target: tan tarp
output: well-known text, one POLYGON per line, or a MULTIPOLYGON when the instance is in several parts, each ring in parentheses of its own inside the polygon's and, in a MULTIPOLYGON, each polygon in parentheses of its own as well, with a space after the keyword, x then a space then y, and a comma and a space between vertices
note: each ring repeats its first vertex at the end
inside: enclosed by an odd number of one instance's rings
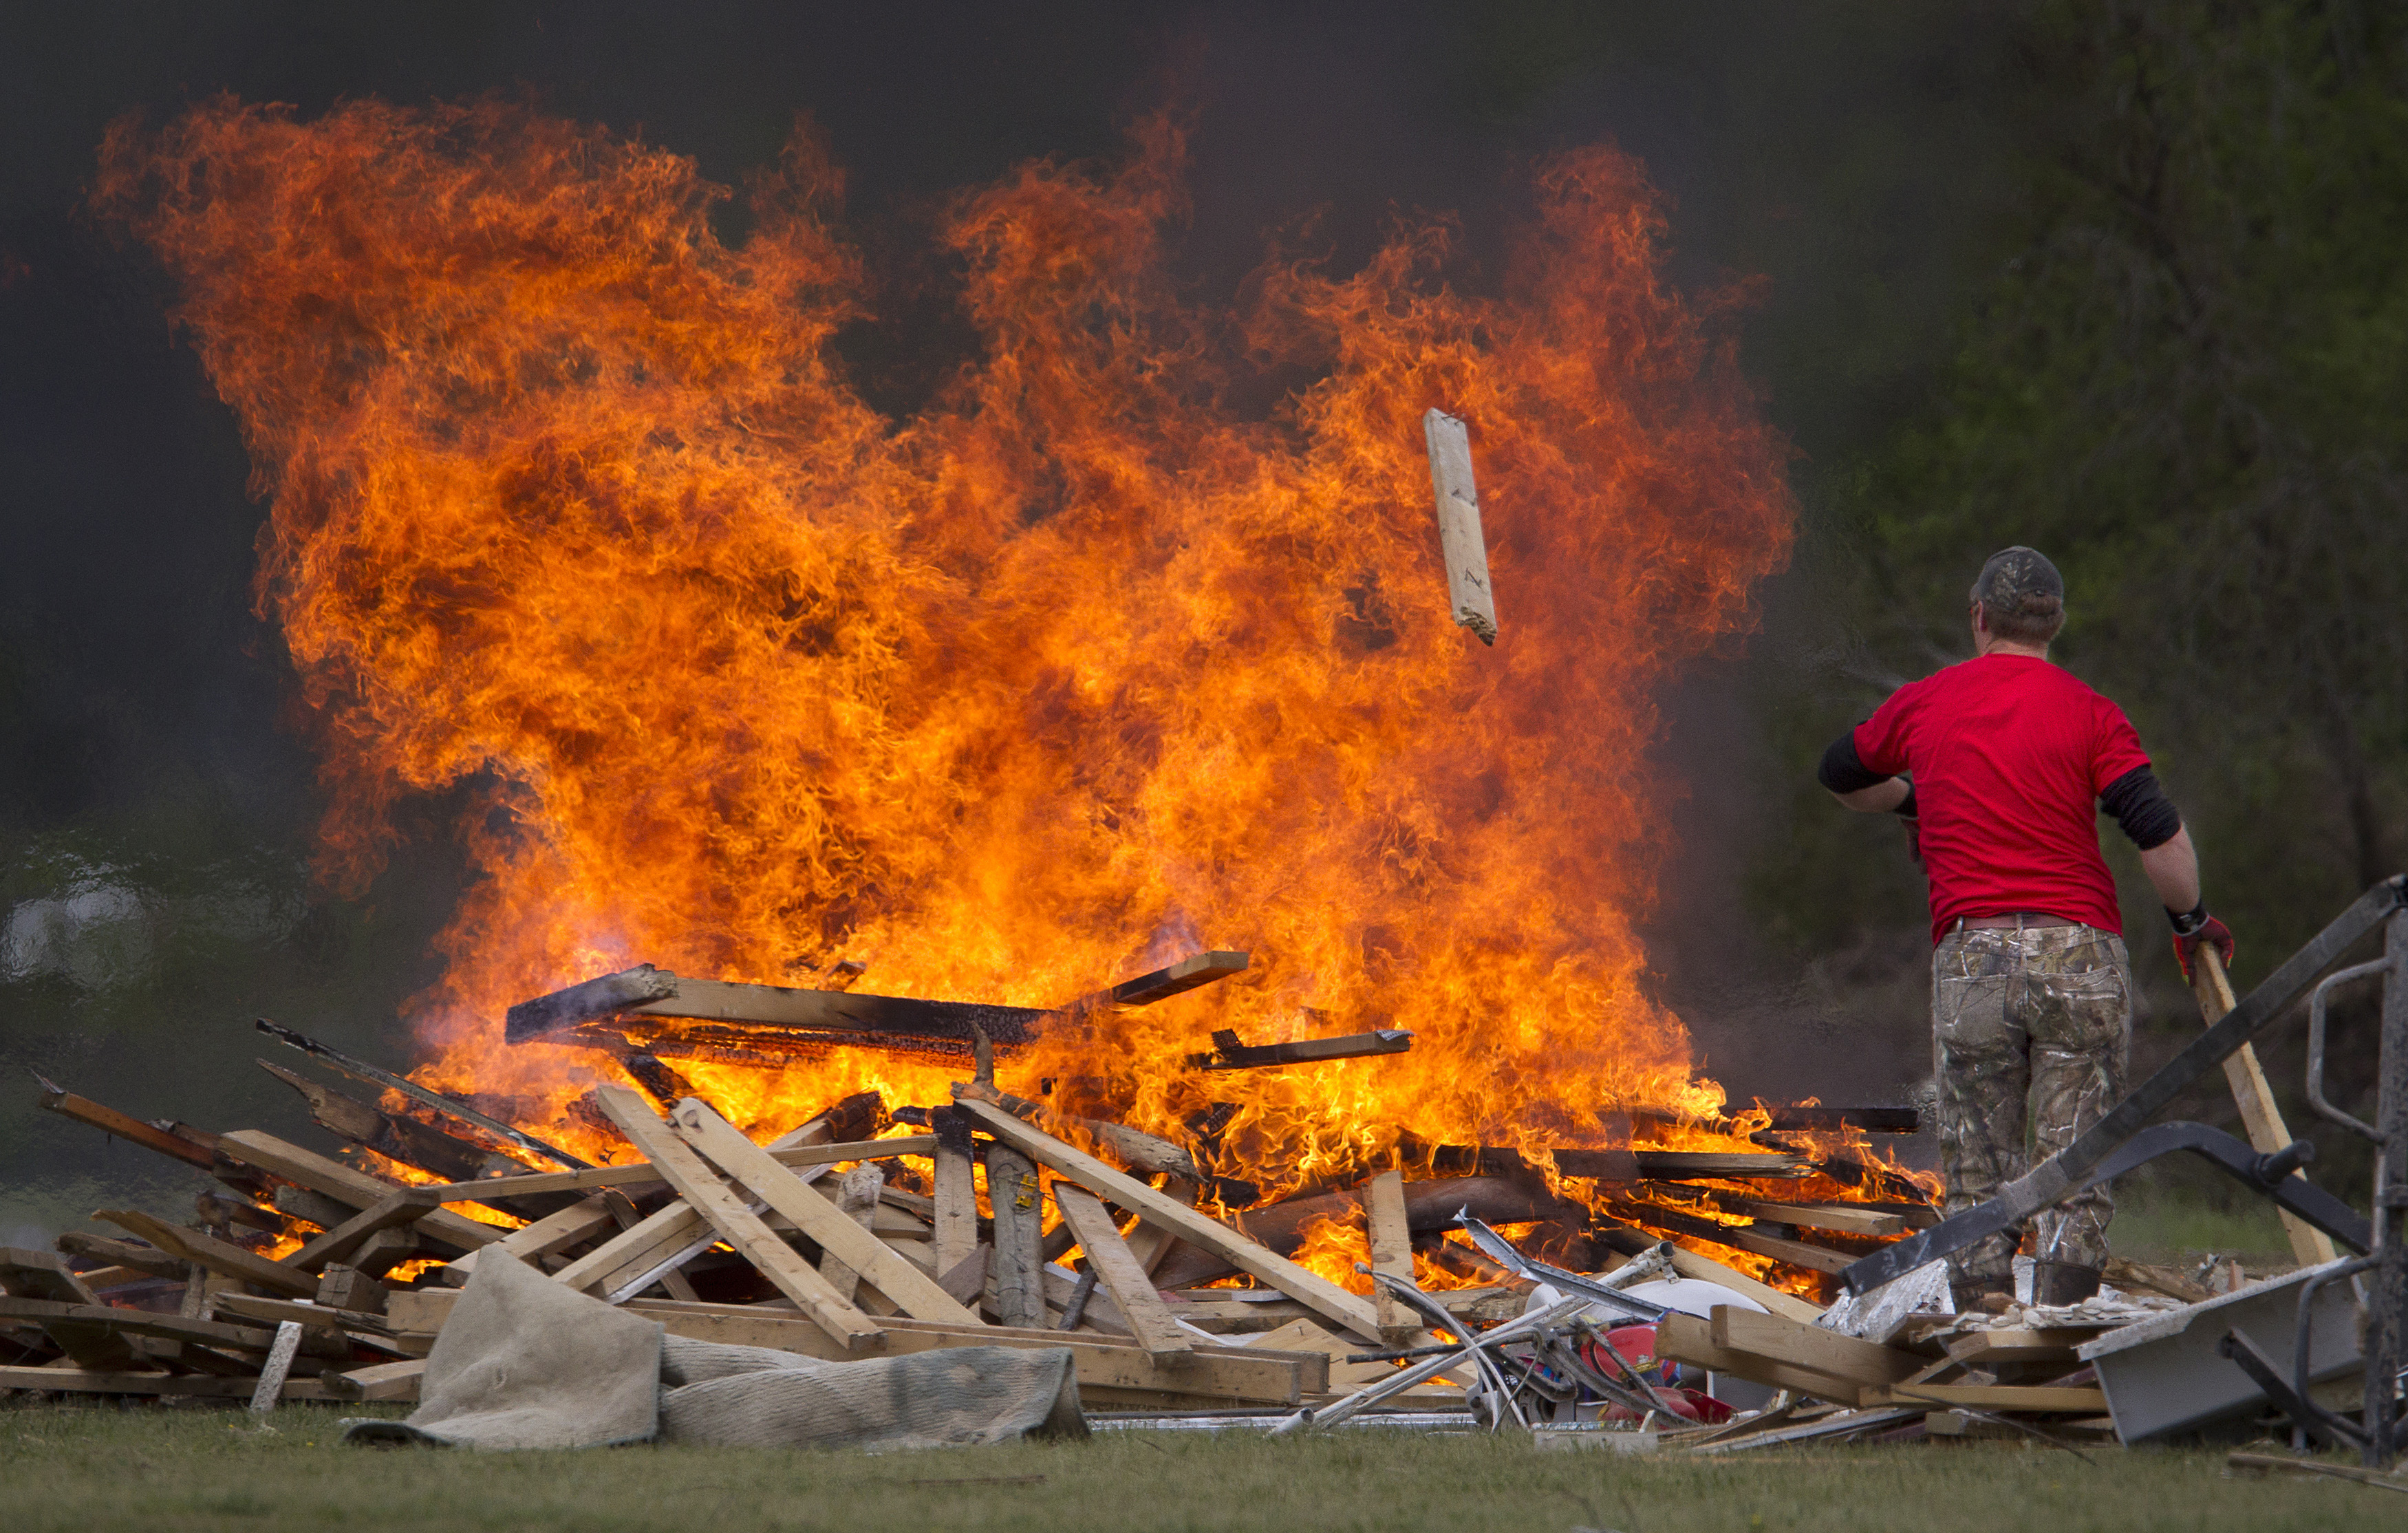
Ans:
POLYGON ((988 1444, 1025 1436, 1085 1436, 1070 1350, 975 1347, 836 1364, 768 1349, 729 1346, 663 1336, 661 1325, 625 1313, 490 1252, 480 1259, 429 1354, 420 1407, 406 1422, 355 1421, 347 1426, 347 1442, 424 1442, 489 1449, 589 1447, 653 1440, 716 1445, 894 1449, 988 1444))

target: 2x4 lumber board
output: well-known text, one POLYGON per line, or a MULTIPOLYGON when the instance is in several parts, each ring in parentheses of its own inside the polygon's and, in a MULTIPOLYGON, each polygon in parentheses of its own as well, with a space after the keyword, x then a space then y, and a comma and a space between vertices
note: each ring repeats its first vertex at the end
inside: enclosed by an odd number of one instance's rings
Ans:
POLYGON ((1145 1220, 1161 1226, 1275 1288, 1368 1340, 1379 1340, 1378 1318, 1370 1303, 1257 1244, 1185 1204, 1123 1173, 992 1106, 973 1099, 958 1104, 999 1140, 1011 1144, 1063 1176, 1145 1220))
POLYGON ((1138 1344, 1157 1361, 1193 1352, 1194 1344, 1178 1325, 1151 1281, 1128 1249, 1109 1213, 1094 1195, 1071 1182, 1057 1181, 1054 1189, 1056 1207, 1084 1252, 1089 1265, 1121 1312, 1138 1344))
MULTIPOLYGON (((970 1024, 981 1025, 998 1045, 1009 1046, 1028 1042, 1044 1012, 1030 1009, 702 980, 669 974, 675 989, 669 996, 624 1009, 621 1018, 654 1017, 745 1024, 792 1029, 842 1042, 849 1034, 865 1039, 892 1039, 907 1042, 968 1045, 974 1038, 970 1024)), ((530 1040, 514 1035, 512 1042, 530 1040)))
MULTIPOLYGON (((1185 1397, 1191 1409, 1200 1399, 1226 1403, 1289 1405, 1326 1387, 1325 1359, 1314 1355, 1203 1345, 1180 1357, 1158 1361, 1128 1340, 1079 1332, 923 1322, 898 1317, 885 1322, 888 1355, 970 1346, 997 1345, 1020 1349, 1069 1348, 1082 1393, 1091 1387, 1154 1390, 1185 1397)), ((752 1307, 642 1303, 626 1305, 627 1311, 661 1321, 673 1335, 730 1344, 768 1347, 832 1361, 848 1357, 798 1315, 782 1316, 752 1307)))
POLYGON ((1656 1327, 1657 1354, 1778 1389, 1785 1389, 1853 1408, 1866 1388, 1854 1380, 1840 1378, 1770 1358, 1716 1345, 1709 1320, 1676 1311, 1669 1312, 1656 1327))
POLYGON ((214 1170, 216 1159, 210 1149, 65 1090, 36 1074, 42 1092, 41 1108, 206 1170, 214 1170))
MULTIPOLYGON (((221 1136, 224 1153, 250 1165, 358 1210, 371 1209, 398 1189, 397 1184, 355 1169, 259 1131, 244 1130, 221 1136)), ((438 1208, 416 1222, 420 1235, 463 1254, 496 1240, 509 1232, 438 1208)))
POLYGON ((138 1211, 98 1211, 92 1217, 119 1225, 164 1249, 228 1277, 294 1298, 313 1297, 318 1284, 315 1278, 202 1232, 171 1225, 138 1211))
POLYGON ((62 1253, 98 1260, 154 1277, 179 1282, 189 1277, 189 1262, 149 1245, 71 1231, 58 1236, 56 1243, 62 1253))
POLYGON ((1901 1214, 1834 1204, 1792 1205, 1756 1199, 1742 1199, 1724 1202, 1731 1211, 1752 1217, 1850 1234, 1878 1237, 1902 1235, 1909 1230, 1909 1223, 1901 1214))
POLYGON ((371 1366, 332 1375, 322 1375, 320 1383, 329 1396, 351 1402, 392 1401, 417 1401, 427 1362, 423 1357, 371 1366))
MULTIPOLYGON (((514 1230, 482 1250, 498 1250, 529 1264, 600 1235, 621 1224, 606 1197, 598 1194, 514 1230)), ((471 1253, 450 1265, 456 1269, 471 1270, 480 1253, 471 1253)))
POLYGON ((893 1250, 698 1099, 689 1097, 680 1102, 671 1119, 679 1136, 762 1201, 914 1318, 976 1325, 978 1317, 937 1285, 918 1266, 893 1250))
POLYGON ((1007 1142, 989 1145, 985 1157, 991 1211, 992 1250, 988 1270, 998 1322, 1005 1326, 1043 1327, 1048 1322, 1041 1277, 1044 1262, 1041 1248, 1041 1191, 1035 1163, 1007 1142))
POLYGON ((398 1189, 375 1205, 310 1241, 283 1260, 284 1264, 305 1273, 321 1273, 328 1264, 343 1261, 373 1235, 418 1221, 437 1206, 427 1191, 414 1188, 398 1189))
MULTIPOLYGON (((395 1329, 387 1316, 318 1304, 311 1300, 279 1299, 256 1296, 229 1294, 217 1297, 215 1303, 220 1311, 273 1326, 291 1320, 308 1326, 346 1332, 379 1340, 395 1329)), ((395 1301, 409 1296, 396 1292, 391 1298, 395 1301)))
MULTIPOLYGON (((570 1192, 659 1183, 666 1180, 649 1162, 637 1161, 573 1172, 536 1173, 443 1184, 434 1188, 446 1201, 467 1201, 538 1194, 570 1192)), ((883 1139, 838 1143, 809 1143, 787 1148, 768 1147, 764 1152, 787 1168, 932 1154, 937 1147, 935 1136, 910 1136, 883 1139)))
MULTIPOLYGON (((2252 1145, 2261 1153, 2273 1153, 2293 1142, 2252 1045, 2244 1042, 2222 1066, 2252 1145)), ((2211 1028, 2237 1005, 2219 954, 2202 942, 2193 965, 2191 982, 2206 1025, 2211 1028)), ((2338 1254, 2329 1236, 2287 1211, 2278 1210, 2296 1259, 2303 1266, 2316 1266, 2333 1262, 2338 1254)))
MULTIPOLYGON (((107 1311, 89 1285, 51 1252, 20 1248, 0 1248, 0 1292, 9 1296, 0 1306, 50 1306, 50 1319, 36 1319, 47 1335, 80 1367, 108 1369, 140 1366, 136 1349, 109 1329, 77 1323, 74 1311, 107 1311)), ((20 1319, 36 1318, 21 1309, 0 1311, 20 1319)))
POLYGON ((1716 1347, 1753 1354, 1864 1385, 1891 1385, 1910 1378, 1926 1367, 1926 1360, 1878 1344, 1737 1306, 1716 1305, 1711 1310, 1710 1335, 1716 1347))
POLYGON ((1862 1401, 1867 1405, 1931 1405, 1946 1408, 1967 1408, 1992 1411, 2095 1415, 2109 1410, 2104 1391, 2096 1387, 2058 1386, 1943 1384, 1899 1385, 1867 1390, 1862 1401))
POLYGON ((709 1225, 700 1213, 687 1203, 680 1200, 652 1213, 553 1274, 555 1280, 580 1291, 610 1294, 689 1247, 709 1225))
POLYGON ((976 1205, 973 1151, 967 1121, 956 1116, 953 1108, 938 1108, 931 1116, 938 1128, 934 1156, 934 1223, 935 1268, 939 1273, 950 1273, 969 1256, 978 1244, 978 1212, 976 1205))
MULTIPOLYGON (((0 1298, 0 1319, 31 1321, 48 1329, 54 1325, 69 1324, 122 1335, 141 1336, 236 1351, 264 1352, 272 1340, 272 1331, 105 1305, 83 1305, 19 1298, 0 1298)), ((311 1350, 312 1355, 348 1357, 351 1348, 339 1338, 326 1333, 311 1350)))
POLYGON ((713 1228, 831 1337, 854 1353, 876 1350, 881 1333, 874 1320, 840 1297, 821 1275, 773 1232, 717 1177, 709 1165, 637 1096, 622 1087, 596 1087, 595 1097, 602 1110, 659 1170, 688 1205, 700 1213, 713 1228))
POLYGON ((1669 1257, 1677 1275, 1712 1282, 1763 1304, 1769 1311, 1800 1323, 1811 1324, 1824 1313, 1822 1308, 1775 1288, 1701 1254, 1675 1245, 1669 1257))
MULTIPOLYGON (((1410 1230, 1401 1171, 1391 1169, 1375 1175, 1367 1184, 1365 1205, 1369 1250, 1373 1270, 1412 1283, 1414 1279, 1410 1230)), ((1416 1316, 1382 1286, 1375 1283, 1374 1306, 1382 1340, 1390 1346, 1401 1346, 1420 1326, 1416 1316)))
POLYGON ((1498 629, 1467 428, 1462 421, 1434 408, 1425 413, 1425 426, 1453 621, 1469 629, 1485 644, 1494 644, 1498 629))
POLYGON ((2071 1368, 2076 1361, 2076 1347, 2101 1333, 2101 1327, 2082 1327, 1973 1331, 1948 1340, 1944 1344, 1950 1358, 1965 1364, 2065 1361, 2071 1368))
MULTIPOLYGON (((251 1398, 257 1386, 254 1378, 15 1367, 0 1367, 0 1389, 149 1396, 251 1398)), ((325 1401, 334 1398, 316 1379, 286 1379, 278 1396, 283 1402, 325 1401)))

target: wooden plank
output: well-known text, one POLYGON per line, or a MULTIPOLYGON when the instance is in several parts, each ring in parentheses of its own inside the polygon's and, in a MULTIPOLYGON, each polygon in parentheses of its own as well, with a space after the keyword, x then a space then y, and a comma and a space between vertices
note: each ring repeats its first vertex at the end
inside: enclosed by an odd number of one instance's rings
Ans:
POLYGON ((1814 1204, 1794 1205, 1754 1199, 1721 1200, 1732 1211, 1756 1218, 1851 1234, 1878 1237, 1903 1235, 1911 1228, 1906 1218, 1900 1214, 1838 1204, 1814 1204))
POLYGON ((610 1295, 691 1245, 710 1226, 699 1212, 682 1200, 661 1209, 553 1274, 555 1280, 580 1291, 610 1295))
POLYGON ((1712 1308, 1710 1328, 1713 1344, 1725 1350, 1750 1354, 1780 1363, 1864 1385, 1889 1385, 1909 1378, 1925 1367, 1924 1359, 1870 1342, 1737 1306, 1716 1305, 1712 1308))
POLYGON ((878 1291, 916 1319, 978 1325, 978 1317, 937 1285, 918 1266, 891 1249, 699 1100, 688 1097, 679 1104, 672 1118, 680 1136, 776 1212, 794 1222, 796 1228, 869 1282, 878 1291))
POLYGON ((308 1106, 314 1121, 328 1131, 436 1177, 466 1180, 480 1177, 489 1160, 505 1158, 478 1145, 407 1117, 387 1113, 379 1108, 264 1059, 254 1063, 296 1092, 308 1106))
MULTIPOLYGON (((398 1184, 372 1176, 258 1131, 244 1130, 223 1135, 220 1142, 228 1155, 361 1211, 371 1208, 396 1190, 398 1184)), ((508 1231, 439 1208, 417 1222, 419 1233, 455 1252, 465 1253, 502 1238, 508 1231)))
MULTIPOLYGON (((175 1280, 187 1279, 190 1264, 154 1247, 72 1231, 61 1235, 56 1241, 61 1253, 104 1261, 150 1276, 175 1280)), ((5 1259, 6 1252, 0 1252, 0 1259, 5 1259)))
MULTIPOLYGON (((466 1201, 548 1193, 570 1192, 659 1183, 665 1180, 648 1162, 637 1161, 573 1172, 536 1173, 444 1184, 435 1188, 448 1201, 466 1201)), ((937 1145, 934 1136, 924 1135, 839 1143, 809 1143, 783 1148, 770 1147, 765 1152, 787 1168, 932 1154, 937 1145)))
POLYGON ((330 1397, 351 1402, 384 1401, 417 1401, 427 1360, 419 1358, 369 1366, 344 1372, 322 1376, 319 1382, 330 1397))
POLYGON ((876 1351, 881 1332, 870 1317, 838 1297, 822 1276, 774 1233, 717 1177, 709 1165, 637 1096, 624 1088, 607 1085, 596 1088, 595 1098, 605 1113, 666 1178, 683 1199, 809 1316, 851 1352, 876 1351))
POLYGON ((1863 1401, 1866 1405, 1932 1405, 2009 1412, 2098 1414, 2109 1409, 2103 1390, 2092 1387, 1948 1384, 1925 1383, 1866 1390, 1863 1401))
POLYGON ((47 1306, 36 1323, 76 1364, 88 1368, 112 1370, 144 1366, 136 1350, 112 1329, 77 1321, 78 1311, 108 1311, 89 1285, 52 1253, 24 1248, 0 1248, 0 1293, 12 1297, 0 1300, 0 1314, 23 1319, 36 1318, 26 1306, 47 1306))
POLYGON ((1432 408, 1425 414, 1425 425, 1453 621, 1469 629, 1485 644, 1494 644, 1498 629, 1467 429, 1463 421, 1432 408))
POLYGON ((1128 1249, 1106 1210, 1092 1193, 1072 1183, 1057 1180, 1054 1188, 1055 1206, 1086 1254, 1087 1262, 1121 1312, 1137 1342, 1156 1361, 1193 1352, 1194 1344, 1179 1327, 1150 1279, 1128 1249))
POLYGON ((99 1130, 111 1137, 122 1139, 206 1170, 215 1169, 215 1155, 206 1147, 134 1118, 122 1112, 68 1092, 36 1074, 42 1092, 38 1106, 99 1130))
MULTIPOLYGON (((1412 1283, 1414 1280, 1411 1238, 1401 1171, 1393 1169, 1377 1174, 1366 1185, 1365 1209, 1372 1268, 1412 1283)), ((1402 1346, 1421 1327, 1414 1314, 1375 1283, 1374 1306, 1382 1340, 1391 1346, 1402 1346)))
POLYGON ((1041 1279, 1041 1191, 1036 1168, 1029 1158, 1007 1142, 991 1145, 985 1153, 993 1240, 988 1273, 996 1296, 997 1323, 1009 1326, 1042 1328, 1048 1323, 1041 1279))
POLYGON ((256 1254, 249 1250, 193 1229, 174 1225, 137 1211, 98 1211, 91 1217, 117 1225, 165 1250, 232 1278, 294 1298, 314 1297, 317 1284, 315 1278, 256 1254))
MULTIPOLYGON (((2273 1153, 2293 1142, 2252 1045, 2245 1042, 2223 1062, 2223 1068, 2253 1146, 2262 1153, 2273 1153)), ((2220 957, 2212 947, 2202 943, 2193 964, 2191 982, 2206 1025, 2211 1028, 2237 1005, 2220 957)), ((2337 1252, 2329 1237, 2289 1211, 2277 1209, 2296 1259, 2303 1266, 2322 1265, 2337 1260, 2337 1252)))
MULTIPOLYGON (((251 1398, 257 1385, 252 1378, 15 1367, 0 1367, 0 1389, 151 1396, 251 1398)), ((286 1379, 279 1395, 283 1402, 325 1401, 333 1398, 316 1379, 286 1379)))
POLYGON ((1669 1258, 1679 1276, 1713 1282, 1763 1304, 1770 1312, 1809 1325, 1822 1315, 1822 1308, 1775 1288, 1701 1254, 1675 1245, 1669 1258))
POLYGON ((1851 1407, 1856 1405, 1865 1387, 1853 1380, 1838 1378, 1762 1356, 1719 1346, 1713 1341, 1710 1321, 1673 1311, 1656 1327, 1657 1354, 1775 1388, 1785 1389, 1851 1407))
MULTIPOLYGON (((71 1323, 125 1336, 138 1336, 237 1352, 264 1352, 272 1341, 272 1330, 104 1305, 75 1305, 19 1298, 0 1298, 0 1318, 34 1321, 47 1328, 53 1324, 71 1323)), ((317 1357, 350 1358, 351 1342, 330 1327, 310 1332, 305 1353, 317 1357)), ((330 1324, 322 1318, 314 1324, 325 1327, 330 1324)))
MULTIPOLYGON (((1326 1386, 1325 1359, 1297 1353, 1199 1345, 1189 1354, 1158 1362, 1129 1340, 1088 1333, 924 1322, 899 1317, 887 1322, 887 1354, 896 1354, 968 1346, 995 1345, 1026 1349, 1062 1347, 1070 1349, 1083 1397, 1090 1387, 1160 1391, 1182 1397, 1189 1410, 1202 1403, 1291 1405, 1326 1386)), ((846 1355, 799 1316, 752 1307, 667 1304, 647 1301, 626 1305, 627 1311, 661 1321, 675 1335, 732 1344, 769 1347, 829 1360, 843 1360, 846 1355)))
POLYGON ((2101 1334, 2106 1327, 2079 1326, 2041 1329, 2008 1329, 1971 1332, 1948 1339, 1944 1345, 1951 1358, 1965 1364, 2052 1362, 2061 1360, 2072 1367, 2078 1345, 2101 1334))
POLYGON ((283 1264, 302 1272, 320 1273, 328 1264, 344 1261, 373 1235, 418 1221, 437 1206, 432 1188, 400 1188, 348 1221, 325 1232, 282 1260, 283 1264))
MULTIPOLYGON (((603 1234, 621 1223, 604 1196, 598 1194, 512 1231, 482 1250, 500 1250, 528 1264, 603 1234)), ((471 1272, 481 1251, 469 1253, 448 1265, 453 1272, 471 1272)))
POLYGON ((1269 1251, 1170 1196, 1126 1175, 992 1106, 976 1100, 960 1100, 959 1106, 999 1139, 1013 1145, 1065 1177, 1274 1287, 1368 1340, 1379 1338, 1377 1316, 1369 1302, 1269 1251))
POLYGON ((948 1115, 937 1126, 934 1175, 935 1268, 939 1274, 953 1272, 978 1246, 978 1219, 972 1151, 967 1122, 955 1116, 955 1109, 941 1106, 931 1113, 948 1115), (950 1131, 958 1124, 958 1133, 950 1131))

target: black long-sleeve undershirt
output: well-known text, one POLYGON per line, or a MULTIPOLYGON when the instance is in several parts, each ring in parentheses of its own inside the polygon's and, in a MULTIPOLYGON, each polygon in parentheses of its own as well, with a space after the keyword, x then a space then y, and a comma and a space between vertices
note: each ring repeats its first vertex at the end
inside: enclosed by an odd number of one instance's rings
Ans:
MULTIPOLYGON (((2149 851, 2168 841, 2182 829, 2182 818, 2148 766, 2142 766, 2116 778, 2098 795, 2101 810, 2117 821, 2121 829, 2139 850, 2149 851)), ((1866 768, 1856 747, 1852 730, 1836 738, 1823 754, 1817 772, 1819 784, 1834 794, 1851 794, 1888 780, 1885 775, 1866 768)))

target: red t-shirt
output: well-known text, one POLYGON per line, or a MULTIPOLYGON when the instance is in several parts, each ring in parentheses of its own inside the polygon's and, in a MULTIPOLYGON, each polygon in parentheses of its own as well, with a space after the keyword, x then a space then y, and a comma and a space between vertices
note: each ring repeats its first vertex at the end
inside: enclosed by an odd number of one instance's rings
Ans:
POLYGON ((2122 710, 2057 666, 2031 656, 1994 654, 1965 661, 1898 690, 1852 737, 1865 768, 1886 775, 1913 775, 1936 944, 1957 918, 2022 912, 2046 913, 2120 934, 2117 895, 2100 849, 2096 799, 2113 781, 2150 762, 2122 710))

